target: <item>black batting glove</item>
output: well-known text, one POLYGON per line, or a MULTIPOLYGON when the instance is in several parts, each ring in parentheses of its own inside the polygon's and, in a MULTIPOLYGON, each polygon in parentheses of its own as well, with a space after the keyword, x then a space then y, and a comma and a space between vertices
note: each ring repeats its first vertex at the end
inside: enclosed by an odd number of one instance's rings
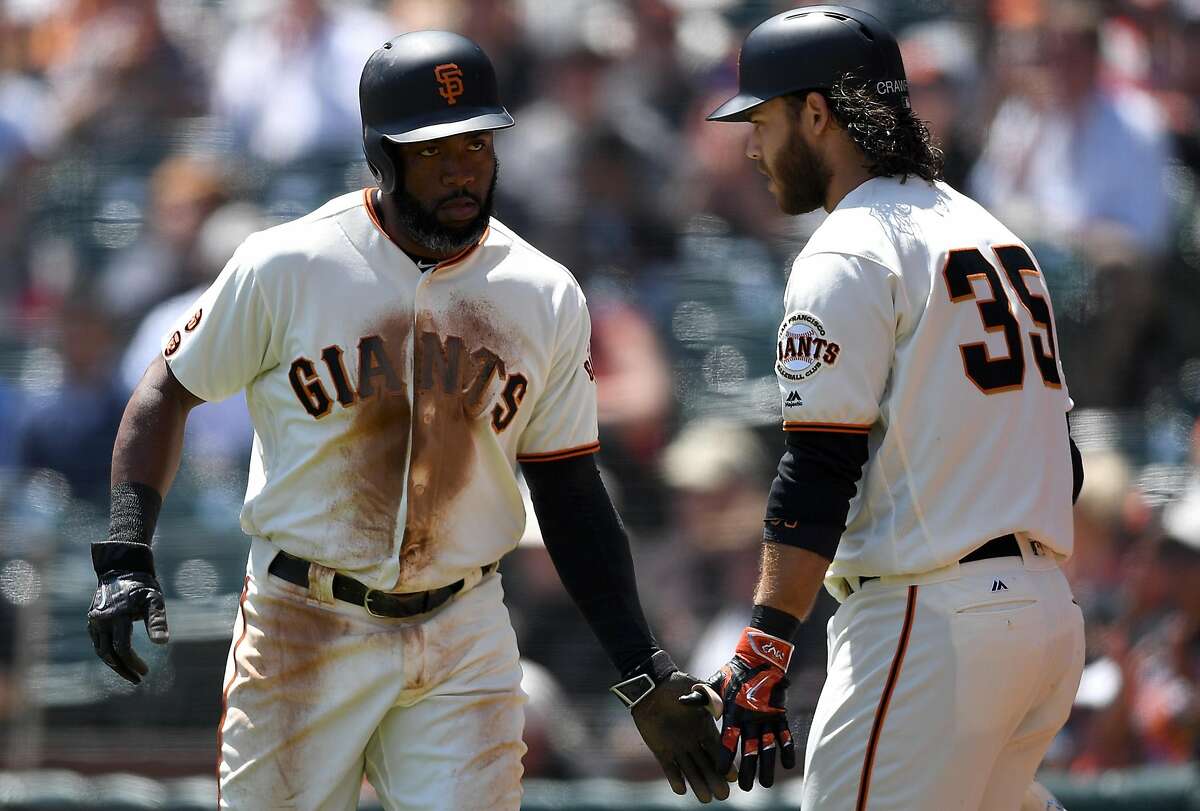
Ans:
POLYGON ((704 709, 680 704, 679 698, 692 690, 697 679, 677 671, 632 709, 633 719, 645 743, 658 761, 676 794, 686 794, 685 778, 700 803, 707 803, 714 797, 720 800, 727 799, 729 792, 727 781, 720 767, 720 744, 711 715, 704 709))
MULTIPOLYGON (((723 774, 731 774, 740 742, 741 762, 738 772, 739 787, 748 792, 753 786, 756 773, 761 786, 770 788, 774 784, 776 749, 784 768, 794 768, 795 750, 786 715, 787 668, 793 649, 792 644, 752 627, 747 627, 743 632, 732 659, 708 680, 707 684, 721 701, 721 757, 719 768, 723 774)), ((698 689, 679 700, 686 705, 715 707, 710 696, 698 689)))
POLYGON ((679 671, 665 652, 659 651, 631 676, 611 689, 631 710, 632 717, 645 743, 658 762, 675 794, 686 795, 689 784, 700 803, 709 803, 713 797, 723 801, 729 794, 728 782, 718 768, 721 749, 713 719, 706 708, 681 704, 680 698, 695 687, 696 679, 679 671))
POLYGON ((164 600, 161 588, 155 576, 147 572, 109 572, 101 577, 88 614, 88 630, 97 654, 112 670, 131 683, 138 684, 150 669, 132 648, 132 626, 135 621, 144 621, 149 639, 156 644, 166 644, 169 637, 164 600))

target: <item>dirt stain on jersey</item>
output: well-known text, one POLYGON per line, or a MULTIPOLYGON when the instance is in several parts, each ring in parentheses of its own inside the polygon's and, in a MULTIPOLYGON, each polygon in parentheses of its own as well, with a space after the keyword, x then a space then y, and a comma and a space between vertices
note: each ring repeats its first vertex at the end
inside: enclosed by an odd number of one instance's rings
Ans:
POLYGON ((457 500, 469 482, 477 464, 476 437, 480 431, 491 430, 485 416, 505 371, 503 358, 510 357, 515 340, 498 328, 489 304, 460 300, 445 313, 419 312, 416 319, 413 365, 414 392, 412 454, 409 475, 407 524, 401 553, 400 583, 413 580, 436 559, 438 539, 447 536, 457 500))
POLYGON ((344 557, 369 565, 391 556, 404 491, 411 413, 405 382, 406 357, 410 350, 408 341, 411 325, 407 315, 398 314, 369 329, 369 335, 360 340, 358 369, 349 370, 358 384, 355 393, 357 401, 347 412, 351 421, 341 441, 336 462, 342 469, 337 480, 344 483, 343 499, 333 508, 332 524, 338 537, 333 541, 343 545, 344 557))

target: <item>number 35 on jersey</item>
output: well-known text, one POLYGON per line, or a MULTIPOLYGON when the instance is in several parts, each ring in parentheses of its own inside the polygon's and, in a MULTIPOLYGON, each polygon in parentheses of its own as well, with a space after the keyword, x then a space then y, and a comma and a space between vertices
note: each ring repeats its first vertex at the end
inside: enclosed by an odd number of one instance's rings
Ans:
POLYGON ((942 275, 950 301, 957 304, 975 302, 983 331, 1002 333, 1007 352, 1005 356, 993 357, 983 341, 960 344, 964 373, 985 394, 994 394, 1019 389, 1024 385, 1026 361, 1025 350, 1026 340, 1044 386, 1061 389, 1061 378, 1058 370, 1055 333, 1050 308, 1045 298, 1029 288, 1029 278, 1042 278, 1031 256, 1022 245, 992 246, 991 251, 1004 275, 976 248, 954 249, 949 252, 942 275), (1024 335, 1014 314, 1009 293, 1010 286, 1022 306, 1027 310, 1037 330, 1024 335), (979 298, 972 283, 976 279, 985 281, 990 293, 990 299, 979 298))

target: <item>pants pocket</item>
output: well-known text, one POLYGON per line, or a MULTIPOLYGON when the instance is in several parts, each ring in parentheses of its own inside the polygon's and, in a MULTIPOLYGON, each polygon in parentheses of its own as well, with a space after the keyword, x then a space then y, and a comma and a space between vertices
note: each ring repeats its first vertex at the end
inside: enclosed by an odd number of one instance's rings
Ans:
POLYGON ((1038 601, 1031 599, 1011 599, 973 604, 957 608, 954 614, 983 614, 1009 612, 1020 610, 1035 605, 1038 601))

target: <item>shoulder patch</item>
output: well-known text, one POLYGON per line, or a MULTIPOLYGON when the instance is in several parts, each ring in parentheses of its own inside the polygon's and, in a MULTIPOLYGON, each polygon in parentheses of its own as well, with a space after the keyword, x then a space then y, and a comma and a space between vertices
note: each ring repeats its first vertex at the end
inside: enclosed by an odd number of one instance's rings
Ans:
POLYGON ((798 311, 789 315, 780 326, 778 340, 776 370, 779 375, 789 380, 798 381, 812 377, 825 366, 834 366, 839 358, 841 346, 831 339, 821 321, 813 314, 803 311, 798 311))

